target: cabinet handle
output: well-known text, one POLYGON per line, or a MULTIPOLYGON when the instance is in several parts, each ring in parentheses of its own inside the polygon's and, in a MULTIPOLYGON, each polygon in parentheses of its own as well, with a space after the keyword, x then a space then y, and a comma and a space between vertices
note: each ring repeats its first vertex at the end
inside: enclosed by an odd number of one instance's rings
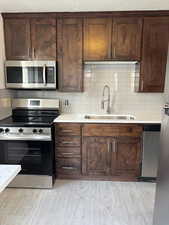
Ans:
POLYGON ((60 168, 70 170, 75 170, 76 169, 77 171, 77 168, 75 167, 63 166, 60 168))
POLYGON ((113 153, 116 153, 116 141, 114 139, 113 144, 113 153))
POLYGON ((73 144, 73 142, 65 141, 61 143, 65 144, 73 144))
POLYGON ((141 91, 143 91, 144 87, 144 83, 142 79, 141 81, 141 91))
POLYGON ((35 58, 35 48, 33 48, 33 58, 35 58))
POLYGON ((108 153, 110 153, 110 142, 107 143, 108 153))
POLYGON ((107 143, 108 147, 108 153, 110 153, 112 149, 112 143, 110 142, 107 143))
POLYGON ((72 130, 63 130, 61 131, 66 133, 67 132, 72 132, 72 130))
POLYGON ((113 49, 113 58, 115 58, 116 52, 115 46, 113 49))
POLYGON ((59 153, 62 157, 67 156, 73 156, 75 154, 71 153, 59 153))
POLYGON ((28 47, 28 55, 30 58, 30 47, 28 47))

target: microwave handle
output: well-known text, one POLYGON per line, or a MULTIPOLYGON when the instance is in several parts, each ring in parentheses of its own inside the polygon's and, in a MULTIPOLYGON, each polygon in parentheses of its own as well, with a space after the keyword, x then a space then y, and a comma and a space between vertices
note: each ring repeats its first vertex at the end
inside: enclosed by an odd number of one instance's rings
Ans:
POLYGON ((43 81, 45 87, 47 83, 46 80, 46 65, 44 63, 43 68, 43 81))

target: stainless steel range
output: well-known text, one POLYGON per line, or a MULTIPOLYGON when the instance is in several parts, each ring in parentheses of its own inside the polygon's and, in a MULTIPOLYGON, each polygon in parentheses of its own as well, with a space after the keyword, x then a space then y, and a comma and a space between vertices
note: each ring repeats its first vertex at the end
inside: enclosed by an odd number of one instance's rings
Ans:
POLYGON ((13 108, 12 112, 12 116, 0 121, 0 164, 20 164, 22 168, 21 172, 14 180, 10 185, 10 187, 17 187, 40 188, 51 188, 53 184, 54 176, 54 155, 52 137, 53 121, 59 114, 59 100, 43 99, 14 99, 12 104, 13 108))

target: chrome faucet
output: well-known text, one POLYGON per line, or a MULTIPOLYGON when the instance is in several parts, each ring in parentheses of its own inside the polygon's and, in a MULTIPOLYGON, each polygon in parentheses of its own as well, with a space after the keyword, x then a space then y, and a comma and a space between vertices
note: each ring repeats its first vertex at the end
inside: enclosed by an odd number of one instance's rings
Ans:
POLYGON ((105 107, 105 102, 107 102, 107 110, 106 111, 109 115, 111 113, 110 100, 110 87, 107 85, 105 85, 103 89, 103 93, 102 96, 103 98, 101 102, 101 108, 104 109, 105 107), (106 89, 107 91, 108 96, 106 100, 104 97, 105 97, 105 93, 106 89))

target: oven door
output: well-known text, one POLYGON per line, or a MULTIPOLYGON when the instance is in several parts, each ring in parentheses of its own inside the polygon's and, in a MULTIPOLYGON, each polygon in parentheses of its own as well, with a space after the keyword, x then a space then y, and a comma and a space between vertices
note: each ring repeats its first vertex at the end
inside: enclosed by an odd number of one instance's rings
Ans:
POLYGON ((0 164, 20 164, 22 168, 22 169, 20 173, 22 174, 47 175, 52 175, 53 173, 53 159, 52 154, 53 154, 51 141, 0 141, 0 164))
POLYGON ((6 61, 5 65, 6 69, 6 86, 7 88, 30 89, 56 89, 56 62, 54 61, 6 61))

